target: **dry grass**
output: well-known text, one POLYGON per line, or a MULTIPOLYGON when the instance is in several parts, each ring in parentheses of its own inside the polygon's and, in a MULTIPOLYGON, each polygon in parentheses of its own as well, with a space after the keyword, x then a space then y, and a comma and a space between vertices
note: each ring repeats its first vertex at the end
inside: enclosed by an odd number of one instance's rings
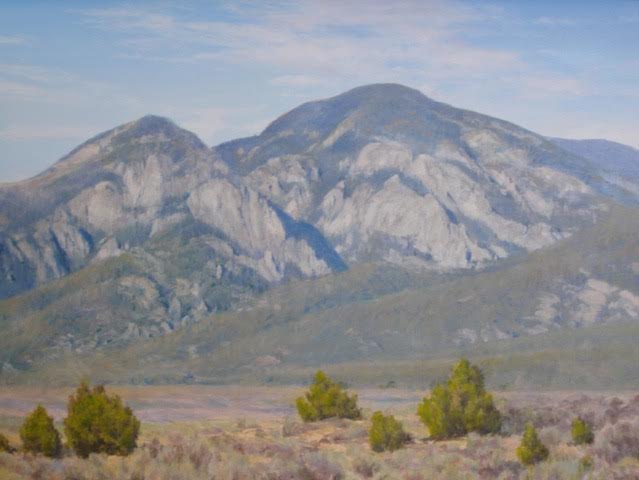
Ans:
MULTIPOLYGON (((331 420, 305 425, 291 414, 290 402, 300 390, 295 388, 201 387, 158 387, 148 390, 140 388, 113 388, 129 402, 140 405, 141 417, 160 418, 161 422, 145 419, 138 449, 128 457, 97 455, 81 460, 68 452, 60 459, 53 460, 21 454, 0 454, 0 479, 82 479, 151 480, 212 479, 222 480, 261 479, 269 480, 290 479, 494 479, 639 479, 639 398, 632 395, 558 394, 551 395, 515 394, 499 396, 500 407, 505 415, 506 431, 503 436, 483 437, 476 435, 444 442, 432 442, 425 437, 427 433, 416 417, 412 400, 417 394, 411 391, 369 389, 358 392, 368 417, 373 409, 383 408, 403 422, 413 441, 400 451, 379 454, 372 452, 367 443, 368 421, 331 420), (520 439, 521 425, 532 420, 552 453, 549 460, 529 470, 522 467, 513 454, 520 439), (570 445, 570 420, 578 414, 591 419, 595 426, 596 443, 589 448, 570 445), (183 420, 183 409, 193 408, 196 414, 205 413, 206 420, 183 420), (593 466, 586 466, 582 458, 589 456, 593 466), (168 421, 177 411, 179 422, 168 421)), ((0 430, 17 443, 18 418, 5 416, 0 423, 0 430)), ((14 392, 14 408, 35 398, 33 392, 14 392)), ((55 390, 39 400, 56 401, 69 393, 55 390)), ((0 408, 7 408, 10 393, 0 393, 0 408)))

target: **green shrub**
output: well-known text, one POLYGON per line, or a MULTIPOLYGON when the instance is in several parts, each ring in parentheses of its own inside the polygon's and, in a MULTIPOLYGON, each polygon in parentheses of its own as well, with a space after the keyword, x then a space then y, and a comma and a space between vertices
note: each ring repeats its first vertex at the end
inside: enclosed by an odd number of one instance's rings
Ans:
POLYGON ((410 440, 410 436, 404 431, 401 422, 397 421, 392 415, 384 416, 382 412, 376 411, 371 418, 372 424, 369 433, 369 442, 372 449, 377 452, 388 451, 394 451, 400 448, 410 440))
POLYGON ((594 461, 593 457, 589 455, 586 455, 581 458, 579 462, 579 466, 581 471, 586 471, 592 469, 594 465, 594 461))
POLYGON ((536 430, 532 424, 527 424, 522 439, 522 441, 516 452, 518 458, 522 464, 528 466, 545 460, 549 457, 549 452, 546 446, 542 443, 538 437, 536 430))
POLYGON ((54 425, 53 418, 49 416, 46 410, 42 405, 38 405, 34 411, 26 418, 20 430, 20 435, 23 445, 23 449, 28 452, 35 453, 39 453, 49 457, 56 457, 60 454, 62 445, 61 444, 60 436, 54 425))
POLYGON ((571 431, 573 442, 577 445, 591 444, 594 440, 594 434, 590 425, 584 420, 580 417, 576 417, 572 423, 571 431))
POLYGON ((69 445, 80 457, 85 458, 91 453, 104 453, 114 455, 127 455, 135 449, 140 426, 140 422, 134 415, 131 409, 123 404, 118 395, 108 396, 103 386, 96 386, 91 390, 87 382, 82 382, 75 394, 69 398, 68 409, 68 415, 64 422, 66 439, 69 445))
POLYGON ((357 395, 349 396, 347 392, 337 383, 332 380, 322 371, 318 371, 314 378, 314 382, 304 397, 299 397, 296 401, 297 411, 304 422, 316 421, 333 417, 353 419, 357 419, 361 418, 361 412, 357 405, 357 395))
POLYGON ((12 453, 16 450, 10 445, 8 438, 4 435, 0 433, 0 452, 3 452, 12 453))
POLYGON ((481 434, 498 433, 501 428, 501 415, 494 405, 492 395, 485 390, 483 374, 479 368, 462 358, 454 368, 446 384, 438 384, 433 388, 430 397, 424 398, 423 402, 419 404, 417 414, 428 429, 431 437, 437 439, 443 439, 461 436, 471 432, 476 432, 481 434))

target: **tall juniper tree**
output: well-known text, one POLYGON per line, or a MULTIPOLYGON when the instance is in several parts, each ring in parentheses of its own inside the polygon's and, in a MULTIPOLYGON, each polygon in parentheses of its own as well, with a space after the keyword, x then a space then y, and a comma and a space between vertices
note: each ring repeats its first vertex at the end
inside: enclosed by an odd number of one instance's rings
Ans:
POLYGON ((498 433, 501 428, 501 416, 494 404, 492 395, 485 390, 483 374, 479 368, 473 365, 467 359, 462 359, 454 367, 449 378, 446 383, 440 383, 433 388, 430 397, 426 397, 418 407, 418 414, 423 423, 427 426, 431 437, 435 439, 441 439, 457 437, 472 432, 483 434, 498 433))

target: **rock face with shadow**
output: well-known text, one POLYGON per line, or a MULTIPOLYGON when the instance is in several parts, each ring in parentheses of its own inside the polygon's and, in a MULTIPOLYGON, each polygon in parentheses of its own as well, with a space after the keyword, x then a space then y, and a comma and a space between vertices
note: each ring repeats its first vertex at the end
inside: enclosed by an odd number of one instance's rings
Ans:
POLYGON ((596 219, 598 213, 606 208, 599 198, 605 187, 588 161, 564 151, 544 138, 507 122, 433 101, 417 91, 399 85, 382 84, 361 87, 329 99, 305 104, 277 119, 258 136, 229 142, 213 149, 235 173, 291 216, 312 223, 324 234, 347 263, 352 264, 374 260, 445 270, 478 267, 517 251, 532 251, 554 243, 596 219))
POLYGON ((293 275, 308 277, 329 273, 339 265, 339 259, 325 262, 326 253, 315 254, 311 237, 304 239, 291 232, 299 222, 286 217, 263 196, 229 175, 228 167, 195 136, 163 118, 148 116, 100 135, 82 145, 35 178, 1 187, 3 228, 0 233, 0 266, 2 270, 1 297, 7 297, 71 273, 88 265, 139 247, 150 252, 149 242, 200 225, 199 240, 209 242, 220 261, 250 269, 266 282, 279 282, 293 275))

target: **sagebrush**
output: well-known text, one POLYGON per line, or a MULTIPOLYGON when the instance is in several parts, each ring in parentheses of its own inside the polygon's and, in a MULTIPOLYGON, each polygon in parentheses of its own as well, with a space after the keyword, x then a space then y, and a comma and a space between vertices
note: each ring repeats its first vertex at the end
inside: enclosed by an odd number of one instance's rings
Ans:
POLYGON ((378 411, 371 416, 371 426, 369 432, 369 442, 372 449, 377 452, 386 451, 394 451, 400 448, 410 440, 410 435, 405 432, 402 423, 397 420, 391 415, 384 415, 382 412, 378 411))
POLYGON ((430 397, 426 397, 418 407, 418 414, 422 421, 428 428, 430 436, 435 439, 444 439, 462 436, 470 432, 475 432, 483 434, 498 433, 501 428, 501 416, 494 404, 492 395, 485 390, 483 374, 479 368, 473 365, 467 359, 461 359, 453 369, 448 381, 444 384, 438 384, 433 388, 430 397))
POLYGON ((38 405, 34 411, 26 418, 20 430, 20 435, 24 450, 31 453, 42 454, 49 457, 56 457, 60 455, 62 447, 60 436, 54 425, 53 419, 42 405, 38 405))
POLYGON ((325 373, 320 370, 315 375, 313 383, 304 397, 299 397, 296 401, 297 410, 303 421, 308 422, 316 421, 333 417, 351 419, 357 419, 361 418, 361 411, 357 405, 357 395, 349 395, 339 384, 328 377, 325 373))
POLYGON ((108 395, 103 386, 96 386, 91 390, 87 382, 82 382, 75 394, 69 398, 68 407, 68 414, 64 421, 64 431, 68 443, 78 456, 85 458, 92 453, 104 453, 114 455, 127 455, 135 449, 140 427, 140 423, 128 406, 124 405, 120 397, 116 395, 108 395))
POLYGON ((532 424, 528 424, 524 432, 520 446, 517 448, 516 453, 518 458, 523 465, 529 466, 543 461, 547 459, 549 455, 549 450, 541 441, 538 436, 535 428, 532 424))

